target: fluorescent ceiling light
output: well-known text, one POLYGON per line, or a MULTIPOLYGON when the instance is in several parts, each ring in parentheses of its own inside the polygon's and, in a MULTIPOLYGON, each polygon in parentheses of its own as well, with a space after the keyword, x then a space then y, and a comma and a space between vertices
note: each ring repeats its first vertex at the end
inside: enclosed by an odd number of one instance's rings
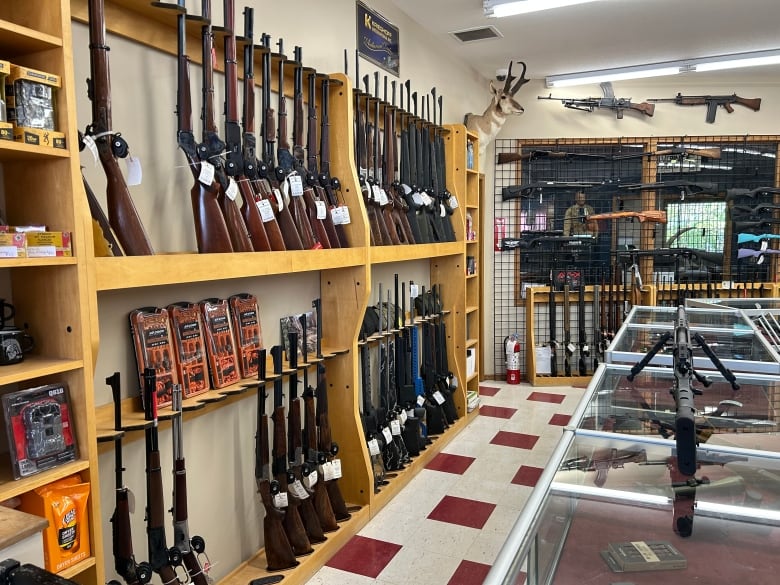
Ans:
POLYGON ((736 68, 780 64, 780 50, 769 50, 747 53, 718 56, 617 68, 549 76, 545 79, 547 87, 560 87, 598 83, 606 81, 611 81, 675 75, 682 73, 705 72, 736 68))
POLYGON ((504 17, 535 12, 545 10, 592 2, 597 0, 517 0, 513 1, 489 0, 485 0, 484 5, 485 15, 491 17, 504 17))

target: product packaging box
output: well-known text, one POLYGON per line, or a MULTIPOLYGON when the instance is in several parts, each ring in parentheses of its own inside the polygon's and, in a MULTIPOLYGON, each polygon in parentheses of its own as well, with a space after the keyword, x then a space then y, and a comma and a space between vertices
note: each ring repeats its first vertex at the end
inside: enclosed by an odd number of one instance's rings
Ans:
POLYGON ((84 483, 78 475, 72 475, 22 495, 20 510, 48 519, 49 525, 43 532, 44 556, 45 569, 51 572, 58 573, 87 558, 91 555, 88 510, 88 500, 90 492, 90 483, 84 483))
POLYGON ((18 233, 0 232, 0 257, 11 258, 22 258, 26 257, 26 233, 18 233))
POLYGON ((240 375, 237 364, 237 357, 228 301, 224 299, 209 298, 199 302, 203 319, 205 339, 210 370, 212 388, 219 389, 238 382, 240 375))
POLYGON ((14 478, 19 479, 62 464, 77 459, 78 453, 75 434, 72 423, 67 384, 57 383, 12 392, 3 395, 2 401, 8 438, 9 450, 14 478))
POLYGON ((241 377, 245 378, 256 377, 258 372, 258 365, 255 353, 263 347, 262 330, 259 318, 259 309, 256 297, 248 293, 239 293, 230 297, 229 302, 234 330, 241 377))
MULTIPOLYGON (((171 405, 173 384, 179 384, 178 374, 174 362, 175 351, 173 345, 168 311, 164 308, 152 307, 144 307, 132 311, 129 316, 131 336, 133 340, 139 376, 139 387, 143 391, 144 383, 144 369, 149 368, 154 369, 156 373, 156 402, 158 407, 171 405)), ((141 395, 142 405, 144 399, 142 391, 141 395)))
POLYGON ((7 61, 0 60, 0 139, 5 140, 13 140, 13 124, 8 121, 5 91, 5 78, 9 75, 11 64, 7 61))
POLYGON ((186 302, 177 302, 167 307, 170 319, 171 329, 174 341, 175 357, 178 376, 181 382, 184 399, 210 390, 205 342, 203 332, 203 326, 200 308, 197 304, 186 302))
POLYGON ((26 233, 27 257, 72 257, 71 232, 49 231, 30 231, 26 233))
POLYGON ((13 139, 28 144, 66 149, 65 135, 56 128, 56 91, 61 85, 61 79, 58 75, 11 64, 9 75, 5 79, 5 95, 7 118, 13 125, 13 139))

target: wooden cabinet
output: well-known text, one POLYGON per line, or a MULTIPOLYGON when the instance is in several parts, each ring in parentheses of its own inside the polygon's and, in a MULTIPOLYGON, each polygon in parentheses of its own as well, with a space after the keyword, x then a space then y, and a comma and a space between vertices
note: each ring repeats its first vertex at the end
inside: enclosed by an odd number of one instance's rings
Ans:
MULTIPOLYGON (((15 326, 27 328, 35 340, 35 348, 22 363, 0 368, 0 393, 55 382, 64 382, 68 385, 79 456, 76 461, 14 481, 7 453, 0 464, 0 501, 10 499, 77 472, 91 485, 89 534, 92 556, 62 573, 80 582, 94 584, 102 580, 102 539, 92 383, 92 363, 90 299, 92 294, 88 282, 89 252, 85 244, 92 232, 87 230, 88 212, 80 174, 76 133, 74 81, 71 52, 70 7, 69 0, 33 0, 26 2, 4 2, 0 4, 0 57, 13 63, 56 74, 62 77, 62 86, 56 93, 56 121, 58 129, 66 134, 67 146, 65 150, 0 140, 0 171, 4 201, 4 218, 9 225, 45 224, 52 230, 72 232, 73 257, 0 259, 4 298, 15 306, 15 326)), ((2 525, 0 532, 14 527, 2 525)))

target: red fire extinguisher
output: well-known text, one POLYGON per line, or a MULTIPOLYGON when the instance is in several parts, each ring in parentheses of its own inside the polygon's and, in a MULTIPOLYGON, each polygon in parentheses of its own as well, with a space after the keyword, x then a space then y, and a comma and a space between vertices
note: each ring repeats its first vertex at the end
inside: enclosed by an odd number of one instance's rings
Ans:
POLYGON ((505 338, 506 366, 506 382, 510 384, 520 384, 520 348, 519 335, 515 333, 505 338))

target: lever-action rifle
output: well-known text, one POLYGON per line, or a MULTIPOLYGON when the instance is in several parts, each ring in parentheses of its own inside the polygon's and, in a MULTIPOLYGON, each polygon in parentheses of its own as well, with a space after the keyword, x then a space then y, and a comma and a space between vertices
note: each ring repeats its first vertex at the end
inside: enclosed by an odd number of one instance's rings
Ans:
POLYGON ((146 511, 148 556, 151 567, 161 578, 163 585, 171 585, 179 581, 174 568, 181 560, 174 549, 170 551, 166 545, 165 522, 165 509, 158 437, 157 403, 156 398, 156 371, 147 367, 144 371, 144 396, 145 420, 153 422, 145 429, 146 447, 146 480, 147 496, 146 511))
POLYGON ((591 97, 579 99, 577 98, 556 98, 551 95, 547 96, 538 96, 538 99, 560 101, 567 108, 590 112, 602 108, 615 110, 617 119, 622 119, 624 110, 628 109, 640 112, 649 117, 653 116, 655 105, 650 103, 644 102, 639 103, 631 102, 631 98, 616 98, 610 82, 604 82, 600 84, 603 94, 602 98, 591 97))
POLYGON ((780 239, 780 235, 768 233, 757 235, 746 233, 738 233, 737 240, 738 244, 742 244, 750 242, 760 242, 764 240, 780 239))
POLYGON ((272 477, 269 454, 269 427, 267 415, 265 411, 266 397, 265 387, 266 371, 266 350, 262 349, 257 352, 258 372, 257 399, 257 432, 255 436, 255 479, 265 511, 263 523, 264 545, 268 570, 275 571, 294 567, 299 564, 284 530, 282 522, 285 513, 283 509, 285 502, 286 493, 282 494, 280 484, 272 477))
POLYGON ((767 195, 780 193, 780 188, 772 187, 759 187, 754 189, 738 188, 733 188, 727 189, 726 196, 726 201, 730 201, 739 197, 748 197, 754 199, 759 195, 767 195))
POLYGON ((637 218, 641 224, 646 222, 667 224, 667 216, 666 211, 646 210, 644 211, 624 211, 610 212, 598 214, 594 214, 587 216, 587 221, 591 221, 626 218, 637 218))
POLYGON ((131 529, 128 488, 124 484, 123 480, 122 441, 123 433, 121 419, 120 373, 116 372, 105 380, 111 388, 114 407, 114 429, 117 433, 115 440, 115 509, 111 518, 114 565, 115 570, 123 579, 127 585, 144 585, 151 580, 153 571, 149 563, 145 562, 137 563, 134 556, 131 529))
POLYGON ((90 78, 87 82, 88 88, 88 96, 92 104, 92 121, 85 131, 85 140, 91 141, 96 149, 107 179, 107 207, 109 222, 118 238, 125 253, 130 256, 155 254, 153 250, 131 197, 127 184, 116 159, 125 157, 129 154, 127 142, 112 128, 110 75, 108 55, 109 48, 106 43, 105 26, 104 0, 90 0, 88 4, 90 49, 90 78))
POLYGON ((732 113, 734 109, 731 104, 739 104, 754 111, 759 111, 761 103, 761 98, 745 98, 741 97, 736 94, 715 96, 710 95, 690 96, 679 93, 673 98, 651 98, 646 101, 656 103, 670 102, 683 106, 707 105, 706 123, 714 123, 718 106, 723 107, 728 113, 732 113))

